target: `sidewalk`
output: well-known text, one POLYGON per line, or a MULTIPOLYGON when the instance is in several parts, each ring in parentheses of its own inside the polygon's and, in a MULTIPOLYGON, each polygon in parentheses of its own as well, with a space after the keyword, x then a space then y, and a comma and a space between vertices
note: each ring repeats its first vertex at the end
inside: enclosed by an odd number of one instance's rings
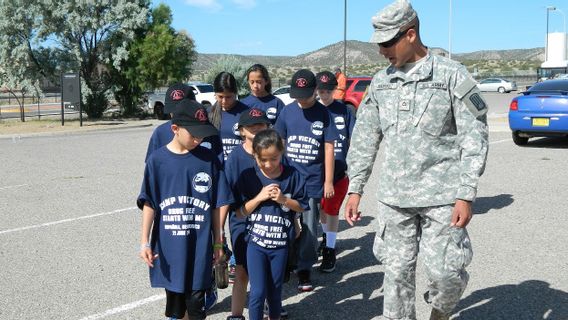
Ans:
POLYGON ((38 120, 29 120, 22 122, 18 119, 0 120, 0 139, 12 138, 17 137, 19 138, 26 137, 56 135, 62 135, 83 132, 89 132, 97 130, 110 130, 132 128, 147 127, 161 124, 164 121, 153 119, 147 119, 141 120, 137 118, 127 118, 123 119, 86 120, 83 120, 83 126, 80 126, 80 121, 77 119, 66 119, 63 126, 60 119, 38 120))

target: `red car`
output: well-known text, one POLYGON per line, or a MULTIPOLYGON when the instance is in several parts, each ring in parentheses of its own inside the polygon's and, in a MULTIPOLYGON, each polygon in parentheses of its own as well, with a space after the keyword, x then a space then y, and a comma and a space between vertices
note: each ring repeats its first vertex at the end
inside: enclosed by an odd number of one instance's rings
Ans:
POLYGON ((365 93, 367 88, 371 82, 372 77, 364 76, 360 76, 356 77, 351 77, 347 78, 346 87, 347 87, 344 102, 346 105, 356 109, 359 105, 365 93))

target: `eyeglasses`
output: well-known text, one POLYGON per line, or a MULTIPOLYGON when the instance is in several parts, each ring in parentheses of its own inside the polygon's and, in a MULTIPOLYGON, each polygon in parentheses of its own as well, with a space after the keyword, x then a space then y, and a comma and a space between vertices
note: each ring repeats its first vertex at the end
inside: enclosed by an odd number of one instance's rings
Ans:
POLYGON ((393 38, 385 42, 379 43, 377 44, 381 47, 385 48, 389 48, 396 44, 403 36, 405 36, 408 31, 408 30, 413 29, 416 27, 412 26, 411 27, 403 31, 399 31, 393 38))

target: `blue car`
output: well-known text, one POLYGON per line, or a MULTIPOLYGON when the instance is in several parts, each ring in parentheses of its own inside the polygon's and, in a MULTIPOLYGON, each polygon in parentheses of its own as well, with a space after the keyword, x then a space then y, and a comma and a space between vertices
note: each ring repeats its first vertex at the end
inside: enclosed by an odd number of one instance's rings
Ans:
POLYGON ((512 132, 512 137, 515 144, 520 145, 526 145, 530 137, 535 137, 568 136, 568 79, 559 79, 555 80, 547 80, 536 84, 531 87, 520 96, 514 98, 511 102, 509 110, 509 125, 512 132))

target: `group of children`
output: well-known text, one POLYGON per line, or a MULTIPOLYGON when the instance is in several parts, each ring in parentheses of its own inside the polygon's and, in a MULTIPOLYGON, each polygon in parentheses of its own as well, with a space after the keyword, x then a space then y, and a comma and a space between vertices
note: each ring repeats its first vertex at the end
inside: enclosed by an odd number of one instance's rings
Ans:
POLYGON ((338 81, 331 72, 321 72, 316 75, 306 69, 298 70, 292 78, 290 96, 297 100, 286 106, 271 93, 271 82, 267 69, 258 63, 247 70, 247 81, 252 94, 239 101, 237 83, 232 73, 222 72, 215 78, 214 86, 217 102, 207 110, 199 104, 188 86, 181 84, 171 85, 166 94, 166 112, 171 114, 171 120, 156 128, 149 143, 143 182, 137 204, 142 210, 142 223, 140 257, 149 265, 151 286, 166 289, 166 316, 170 319, 204 319, 206 315, 206 301, 212 287, 212 266, 226 259, 224 229, 228 217, 232 252, 236 266, 231 299, 231 315, 228 320, 245 319, 243 312, 247 299, 247 288, 250 281, 250 293, 248 299, 249 319, 279 319, 287 314, 282 305, 282 287, 292 267, 296 269, 299 292, 313 291, 311 279, 312 266, 318 261, 318 223, 324 232, 320 250, 323 256, 319 271, 332 272, 335 268, 335 245, 338 228, 338 213, 347 189, 346 164, 345 160, 355 119, 353 112, 332 96, 338 81))

